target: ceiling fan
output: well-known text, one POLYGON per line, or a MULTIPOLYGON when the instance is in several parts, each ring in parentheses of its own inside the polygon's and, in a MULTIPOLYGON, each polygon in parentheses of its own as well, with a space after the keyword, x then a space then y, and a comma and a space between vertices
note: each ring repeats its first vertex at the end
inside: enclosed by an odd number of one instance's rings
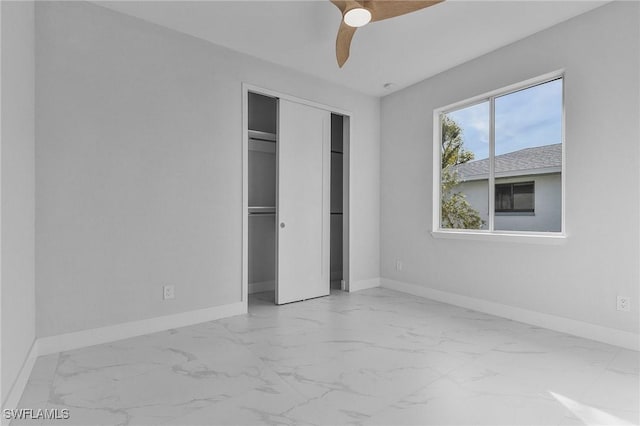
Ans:
POLYGON ((439 3, 445 0, 334 0, 330 1, 337 6, 342 14, 342 20, 338 32, 336 43, 336 56, 339 67, 341 68, 347 60, 349 56, 351 42, 357 28, 365 25, 369 23, 404 15, 439 3))

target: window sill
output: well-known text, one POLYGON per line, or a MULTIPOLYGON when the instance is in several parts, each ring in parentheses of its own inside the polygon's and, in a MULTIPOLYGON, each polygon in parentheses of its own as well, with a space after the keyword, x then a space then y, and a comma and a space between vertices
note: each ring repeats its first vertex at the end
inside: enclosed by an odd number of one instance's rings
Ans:
POLYGON ((507 242, 533 244, 556 245, 561 245, 566 243, 567 237, 565 233, 543 233, 533 232, 529 233, 497 232, 460 230, 439 230, 431 232, 432 237, 438 239, 453 239, 479 241, 496 242, 507 242))

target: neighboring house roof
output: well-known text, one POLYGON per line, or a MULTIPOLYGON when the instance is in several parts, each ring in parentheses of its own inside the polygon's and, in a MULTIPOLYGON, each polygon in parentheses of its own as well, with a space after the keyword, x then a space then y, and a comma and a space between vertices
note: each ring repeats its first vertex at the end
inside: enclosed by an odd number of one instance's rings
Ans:
MULTIPOLYGON (((495 177, 507 177, 540 174, 557 173, 561 172, 562 160, 562 144, 553 144, 550 145, 528 148, 501 155, 495 156, 495 177)), ((482 159, 458 165, 454 167, 461 181, 479 180, 488 178, 489 168, 489 159, 482 159)))

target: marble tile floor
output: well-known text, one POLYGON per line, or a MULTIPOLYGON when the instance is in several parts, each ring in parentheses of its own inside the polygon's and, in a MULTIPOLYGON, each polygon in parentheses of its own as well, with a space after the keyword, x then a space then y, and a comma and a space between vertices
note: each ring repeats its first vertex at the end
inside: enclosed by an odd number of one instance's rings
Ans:
POLYGON ((383 425, 630 425, 639 423, 639 353, 380 288, 353 293, 334 291, 330 296, 277 307, 269 293, 251 295, 249 314, 38 358, 20 404, 20 408, 69 409, 69 420, 13 420, 12 425, 383 425))

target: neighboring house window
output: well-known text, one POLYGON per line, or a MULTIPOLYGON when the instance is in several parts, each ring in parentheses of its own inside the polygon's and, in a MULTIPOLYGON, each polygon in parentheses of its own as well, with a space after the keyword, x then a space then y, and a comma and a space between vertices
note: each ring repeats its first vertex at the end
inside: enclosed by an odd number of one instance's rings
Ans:
POLYGON ((533 213, 535 204, 535 182, 525 182, 521 183, 495 184, 495 211, 503 213, 516 212, 528 212, 533 213))
POLYGON ((484 233, 510 233, 525 232, 562 233, 563 219, 563 75, 556 75, 509 87, 447 107, 435 111, 436 135, 434 153, 435 184, 434 189, 434 230, 477 230, 484 233))

